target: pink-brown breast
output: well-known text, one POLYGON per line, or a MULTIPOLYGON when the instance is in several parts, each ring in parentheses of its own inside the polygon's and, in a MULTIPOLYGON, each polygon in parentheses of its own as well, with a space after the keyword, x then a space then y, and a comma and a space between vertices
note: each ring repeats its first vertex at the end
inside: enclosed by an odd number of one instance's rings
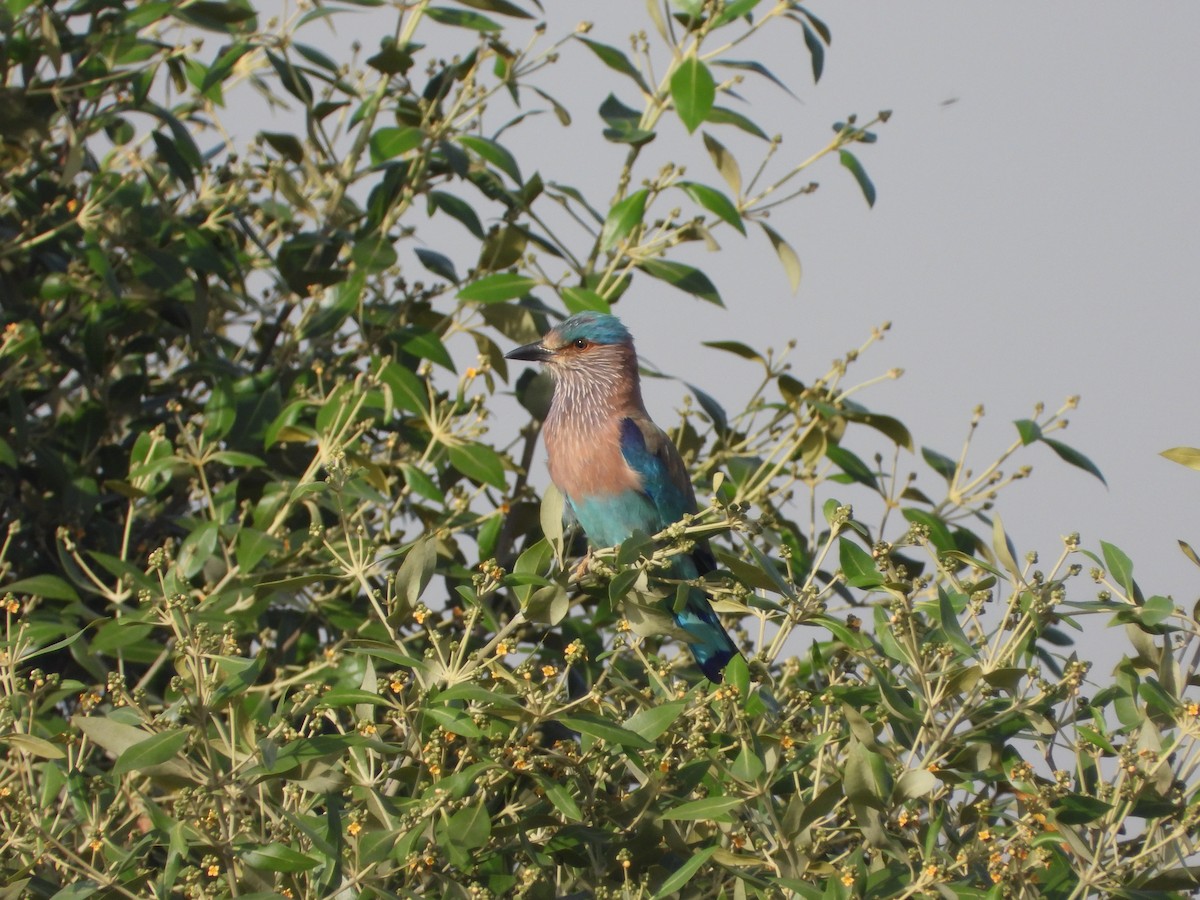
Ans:
POLYGON ((547 421, 544 436, 549 459, 550 475, 556 486, 571 498, 578 500, 588 497, 613 495, 629 490, 641 491, 641 479, 627 464, 621 452, 619 428, 622 416, 611 415, 594 422, 551 414, 547 421))

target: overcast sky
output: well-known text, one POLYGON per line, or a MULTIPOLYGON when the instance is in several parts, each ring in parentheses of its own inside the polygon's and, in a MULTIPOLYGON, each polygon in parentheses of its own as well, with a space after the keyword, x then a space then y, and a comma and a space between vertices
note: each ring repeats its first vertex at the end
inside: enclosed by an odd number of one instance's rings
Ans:
MULTIPOLYGON (((974 406, 987 407, 973 460, 980 467, 1016 436, 1010 421, 1030 416, 1035 401, 1056 409, 1069 394, 1083 397, 1063 438, 1102 468, 1110 487, 1062 463, 1045 447, 1031 447, 1018 462, 1034 465, 1034 478, 1009 490, 999 507, 1020 553, 1037 548, 1045 561, 1058 555, 1061 535, 1078 530, 1091 550, 1104 538, 1128 551, 1145 594, 1171 594, 1188 608, 1200 591, 1200 572, 1176 548, 1179 537, 1200 547, 1200 475, 1158 457, 1168 446, 1200 444, 1196 406, 1198 293, 1192 273, 1200 246, 1200 56, 1200 3, 1178 2, 1139 7, 1113 2, 1003 4, 861 1, 809 5, 834 32, 822 81, 814 87, 799 29, 785 28, 733 55, 766 63, 797 92, 798 100, 764 82, 746 85, 750 116, 784 135, 785 156, 799 160, 827 143, 835 120, 893 110, 875 145, 855 149, 879 190, 875 209, 868 209, 850 175, 830 157, 812 170, 821 189, 773 215, 771 222, 799 251, 805 276, 795 297, 762 235, 721 234, 722 254, 686 250, 714 278, 729 308, 710 307, 644 277, 615 310, 630 324, 644 358, 735 405, 741 393, 734 357, 695 349, 699 341, 734 337, 761 349, 798 337, 797 376, 809 381, 886 319, 894 330, 855 370, 863 378, 902 366, 906 376, 855 398, 910 425, 917 442, 956 456, 974 406)), ((566 102, 576 117, 568 130, 546 115, 505 135, 525 169, 594 189, 598 204, 609 199, 623 152, 602 140, 596 109, 610 90, 638 106, 637 91, 577 45, 538 82, 566 102)), ((592 37, 626 48, 631 30, 649 27, 641 1, 586 4, 547 0, 551 39, 585 17, 596 22, 592 37)), ((342 58, 355 37, 370 51, 395 20, 393 10, 336 18, 338 32, 321 45, 342 58)), ((689 177, 722 184, 698 145, 667 125, 648 157, 689 160, 689 177)), ((676 382, 647 385, 651 414, 670 425, 684 390, 676 382)), ((740 154, 755 152, 755 142, 726 127, 715 132, 740 154)))

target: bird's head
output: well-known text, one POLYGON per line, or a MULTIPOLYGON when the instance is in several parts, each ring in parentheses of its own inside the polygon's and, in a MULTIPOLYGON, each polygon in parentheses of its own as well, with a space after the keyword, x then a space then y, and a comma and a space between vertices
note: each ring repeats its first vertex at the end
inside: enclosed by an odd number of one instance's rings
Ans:
POLYGON ((552 371, 559 374, 605 368, 634 359, 632 337, 620 320, 614 316, 595 312, 585 312, 570 317, 544 335, 540 341, 518 347, 506 354, 506 358, 544 363, 548 364, 552 371))

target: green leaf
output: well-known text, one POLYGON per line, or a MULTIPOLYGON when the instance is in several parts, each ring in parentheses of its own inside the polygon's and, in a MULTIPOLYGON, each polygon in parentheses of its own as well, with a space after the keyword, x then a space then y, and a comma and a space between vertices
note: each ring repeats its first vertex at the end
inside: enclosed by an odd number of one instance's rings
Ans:
POLYGON ((759 62, 751 60, 738 60, 718 59, 714 61, 714 65, 741 70, 751 71, 763 77, 777 86, 794 98, 795 94, 776 76, 765 66, 759 62))
POLYGON ((1118 585, 1124 589, 1127 597, 1132 598, 1134 594, 1134 585, 1132 575, 1133 564, 1128 556, 1116 546, 1101 540, 1100 545, 1108 573, 1118 585))
POLYGON ((715 83, 707 66, 694 55, 683 60, 670 79, 670 90, 673 102, 680 118, 690 134, 707 118, 715 100, 715 83))
POLYGON ((708 122, 716 124, 729 124, 765 141, 770 140, 769 136, 756 124, 745 116, 730 109, 717 106, 713 106, 707 117, 708 122))
POLYGON ((825 450, 825 455, 846 474, 833 477, 842 482, 851 481, 863 484, 878 490, 878 485, 875 474, 858 456, 845 448, 831 443, 825 450))
POLYGON ((425 135, 421 128, 411 127, 381 127, 372 134, 369 141, 372 164, 377 164, 401 155, 418 147, 424 139, 425 135))
POLYGON ((176 567, 183 578, 189 579, 198 573, 215 554, 219 531, 218 523, 209 521, 197 526, 183 541, 179 548, 175 561, 176 567))
POLYGON ((392 403, 408 411, 419 415, 428 411, 430 402, 426 384, 411 370, 392 361, 380 370, 378 376, 389 395, 392 403))
POLYGON ((734 155, 728 151, 723 144, 706 132, 702 132, 702 137, 706 148, 716 168, 736 196, 741 195, 742 180, 740 168, 734 155))
POLYGON ((414 252, 421 264, 429 271, 446 279, 452 283, 457 284, 459 279, 453 263, 449 258, 442 254, 423 248, 416 248, 414 252))
POLYGON ((993 521, 993 537, 992 544, 997 560, 1015 581, 1021 582, 1020 567, 1016 560, 1014 548, 1003 526, 1000 516, 996 515, 993 521))
POLYGON ((742 749, 730 767, 730 773, 735 779, 744 783, 754 783, 759 779, 765 769, 765 764, 758 754, 754 753, 748 743, 743 743, 742 749))
POLYGON ((921 447, 921 454, 927 464, 936 472, 948 481, 953 481, 958 465, 956 461, 937 452, 927 447, 921 447))
POLYGON ((479 136, 463 135, 458 138, 458 142, 472 151, 478 156, 491 164, 510 177, 513 181, 519 185, 523 183, 517 162, 511 153, 496 141, 479 136))
POLYGON ((226 450, 214 452, 209 458, 211 462, 236 468, 254 468, 264 466, 265 462, 260 458, 251 454, 238 451, 226 450))
POLYGON ((1069 446, 1058 441, 1043 437, 1041 442, 1050 447, 1063 461, 1093 475, 1107 486, 1107 482, 1100 470, 1085 456, 1069 446))
POLYGON ((1023 445, 1027 446, 1032 443, 1042 438, 1042 432, 1040 426, 1034 421, 1027 419, 1022 419, 1013 422, 1017 429, 1023 445))
POLYGON ((500 24, 483 15, 465 10, 459 10, 442 7, 428 7, 425 12, 428 17, 439 24, 470 29, 484 33, 493 33, 500 32, 504 29, 500 24))
POLYGON ((468 714, 452 707, 428 706, 425 710, 426 715, 447 731, 469 738, 478 738, 483 737, 483 733, 468 714))
POLYGON ((639 734, 595 715, 584 713, 576 713, 570 716, 557 716, 557 721, 564 726, 585 735, 627 748, 642 750, 651 749, 654 745, 639 734))
POLYGON ((311 869, 321 864, 317 860, 281 843, 275 842, 266 845, 243 846, 237 852, 247 866, 253 869, 277 872, 296 872, 311 869))
POLYGON ((661 818, 665 820, 684 821, 711 820, 721 822, 731 822, 732 820, 728 813, 744 804, 744 798, 732 796, 715 796, 686 802, 663 812, 661 818))
POLYGON ((563 551, 565 498, 561 491, 551 482, 544 491, 539 513, 539 521, 545 538, 555 550, 555 554, 561 563, 563 551))
POLYGON ((1079 825, 1091 822, 1105 815, 1113 809, 1111 805, 1094 797, 1073 793, 1069 793, 1054 801, 1055 818, 1057 822, 1069 825, 1079 825))
POLYGON ((426 588, 436 569, 437 557, 437 541, 429 535, 425 535, 415 541, 405 554, 395 578, 395 594, 406 602, 406 609, 410 609, 415 605, 426 588))
POLYGON ((1178 539, 1177 542, 1181 551, 1191 562, 1200 567, 1200 554, 1197 553, 1188 542, 1178 539))
POLYGON ((653 900, 660 900, 667 897, 679 896, 682 889, 719 848, 717 845, 711 845, 692 855, 661 884, 658 890, 653 896, 653 900))
POLYGON ((5 744, 22 752, 44 759, 66 759, 66 754, 61 747, 43 738, 29 734, 17 732, 12 732, 0 738, 0 744, 5 744))
POLYGON ((842 149, 839 153, 841 164, 851 172, 858 184, 869 206, 873 206, 876 199, 876 190, 865 170, 857 158, 850 152, 842 149))
POLYGON ((1167 459, 1192 469, 1200 471, 1200 448, 1184 447, 1181 446, 1162 451, 1160 455, 1167 459))
POLYGON ((683 700, 678 700, 659 705, 651 706, 646 706, 629 718, 624 724, 624 728, 639 735, 649 741, 654 741, 669 729, 687 707, 689 701, 683 700))
POLYGON ((458 298, 467 301, 486 303, 496 303, 514 299, 523 296, 536 286, 537 282, 531 278, 513 273, 499 272, 488 275, 465 286, 457 294, 458 298))
POLYGON ((231 33, 255 28, 256 12, 244 2, 217 2, 217 0, 198 0, 187 4, 172 4, 172 15, 196 27, 222 33, 231 33))
POLYGON ((568 822, 579 822, 583 821, 583 815, 576 802, 570 789, 565 785, 543 778, 538 778, 539 782, 545 791, 547 797, 568 822))
POLYGON ((648 189, 641 189, 620 201, 611 208, 605 220, 600 237, 600 250, 606 252, 632 233, 642 222, 645 212, 646 201, 649 195, 648 189))
POLYGON ((267 659, 266 651, 260 651, 254 658, 216 656, 212 660, 225 677, 210 696, 208 705, 210 709, 217 710, 233 699, 242 695, 255 685, 265 668, 267 659))
POLYGON ((519 262, 528 242, 528 235, 525 229, 519 225, 513 224, 491 229, 483 240, 476 268, 481 271, 498 271, 507 269, 519 262))
POLYGON ((802 270, 800 259, 795 251, 775 230, 759 221, 760 226, 772 244, 776 254, 783 266, 793 293, 797 291, 801 280, 802 270))
POLYGON ((25 595, 41 597, 47 599, 67 601, 79 601, 79 596, 75 589, 65 580, 61 576, 45 574, 22 579, 5 586, 0 586, 0 591, 17 595, 25 595))
POLYGON ((889 416, 852 409, 845 409, 844 416, 851 421, 859 422, 885 435, 897 445, 911 451, 913 447, 912 437, 906 426, 899 420, 889 416))
POLYGON ((818 83, 823 72, 825 53, 825 48, 820 39, 806 23, 801 22, 806 46, 810 54, 814 83, 818 83))
POLYGON ((269 132, 264 131, 259 133, 260 137, 283 157, 293 163, 300 163, 303 159, 304 154, 303 143, 292 134, 269 132))
POLYGON ((893 782, 887 762, 881 754, 871 750, 857 739, 851 738, 846 756, 845 771, 845 796, 853 803, 859 803, 872 808, 882 810, 886 808, 886 802, 892 793, 893 782))
POLYGON ((457 196, 441 191, 431 191, 429 195, 429 204, 430 210, 439 210, 451 216, 462 224, 477 238, 481 240, 485 237, 485 233, 477 214, 471 205, 457 196))
POLYGON ((711 395, 691 383, 685 383, 687 387, 694 395, 701 408, 720 432, 728 430, 728 418, 724 409, 711 395))
POLYGON ((1170 598, 1158 595, 1149 597, 1143 606, 1138 609, 1139 617, 1144 625, 1152 627, 1163 623, 1176 613, 1175 604, 1170 598))
POLYGON ((561 584, 555 583, 540 587, 533 591, 521 609, 529 621, 537 624, 555 627, 564 619, 569 611, 570 601, 568 593, 561 584))
POLYGON ((652 95, 653 91, 646 82, 641 73, 630 61, 622 51, 609 45, 583 37, 576 38, 588 47, 606 66, 632 79, 645 95, 652 95))
POLYGON ((472 8, 517 18, 531 19, 535 16, 508 0, 456 0, 461 4, 472 8))
POLYGON ((745 227, 740 213, 734 203, 723 193, 711 187, 694 182, 678 182, 676 186, 682 189, 697 203, 745 235, 745 227))
POLYGON ((659 259, 646 259, 638 264, 638 268, 655 278, 662 280, 683 291, 720 306, 724 305, 716 288, 706 275, 698 269, 681 263, 659 259))
POLYGON ((883 584, 883 577, 877 568, 873 557, 850 539, 843 537, 839 539, 839 565, 849 585, 865 589, 875 588, 883 584))
POLYGON ((562 287, 559 292, 568 311, 574 314, 586 311, 594 311, 606 314, 611 313, 611 308, 607 300, 596 292, 588 288, 572 287, 562 287))
POLYGON ((903 772, 897 781, 896 788, 898 799, 905 800, 916 799, 927 796, 933 792, 940 783, 935 775, 926 769, 911 769, 903 772))
MULTIPOLYGON (((951 596, 938 584, 938 595, 939 601, 937 618, 942 630, 951 646, 966 658, 971 659, 976 657, 976 652, 963 631, 958 618, 959 613, 952 602, 951 596)), ((966 598, 961 595, 957 595, 965 604, 966 598)))
POLYGON ((184 728, 167 729, 129 747, 119 755, 112 769, 113 775, 122 775, 129 772, 140 772, 150 767, 162 764, 176 757, 187 741, 190 729, 184 728))
POLYGON ((637 568, 631 568, 620 572, 611 579, 608 586, 608 596, 610 603, 616 606, 625 598, 631 588, 638 580, 641 573, 637 568))
POLYGON ((749 15, 762 0, 733 0, 724 5, 720 13, 714 20, 713 28, 720 28, 738 18, 749 15))
POLYGON ((450 447, 448 453, 451 464, 461 473, 479 482, 488 484, 503 490, 507 486, 503 460, 492 448, 480 443, 469 442, 450 447))
POLYGON ((422 359, 426 359, 439 365, 451 372, 456 371, 453 359, 437 334, 431 331, 415 330, 402 337, 398 335, 398 341, 405 352, 422 359))
POLYGON ((733 354, 747 360, 765 363, 763 356, 757 351, 743 343, 735 341, 704 341, 701 345, 733 354))
POLYGON ((602 133, 606 140, 618 143, 628 143, 637 148, 654 139, 656 133, 641 128, 641 113, 622 104, 614 95, 610 94, 599 108, 599 114, 609 127, 602 133))

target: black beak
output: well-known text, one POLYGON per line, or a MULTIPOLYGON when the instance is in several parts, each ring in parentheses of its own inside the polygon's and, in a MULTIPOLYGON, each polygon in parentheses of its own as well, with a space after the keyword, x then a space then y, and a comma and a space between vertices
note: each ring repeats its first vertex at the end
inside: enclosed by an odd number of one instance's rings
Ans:
POLYGON ((505 358, 510 359, 543 363, 548 361, 553 357, 553 352, 547 348, 540 342, 534 342, 514 349, 505 354, 505 358))

